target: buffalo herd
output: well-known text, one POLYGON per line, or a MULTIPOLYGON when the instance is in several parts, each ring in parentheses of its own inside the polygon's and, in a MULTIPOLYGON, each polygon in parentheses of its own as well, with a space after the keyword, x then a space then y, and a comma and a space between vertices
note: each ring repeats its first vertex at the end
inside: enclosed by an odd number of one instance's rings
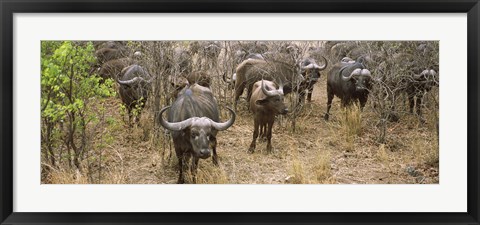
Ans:
MULTIPOLYGON (((171 51, 172 62, 164 74, 151 74, 152 68, 142 63, 143 52, 127 46, 127 42, 113 41, 95 42, 97 63, 93 70, 104 79, 110 78, 116 81, 120 98, 128 111, 129 123, 131 123, 132 111, 136 108, 143 108, 157 78, 164 77, 171 86, 167 95, 171 104, 165 104, 158 114, 157 122, 171 134, 179 166, 178 183, 185 183, 184 172, 190 167, 195 184, 195 173, 199 160, 211 157, 214 164, 218 165, 217 150, 217 133, 227 129, 234 124, 240 98, 247 88, 246 99, 248 110, 253 114, 253 139, 247 151, 252 154, 255 150, 257 137, 265 138, 267 142, 266 151, 271 152, 273 148, 271 143, 272 129, 276 115, 284 115, 290 112, 284 99, 286 94, 295 94, 297 105, 312 101, 312 90, 323 72, 326 76, 326 89, 316 91, 327 93, 327 106, 324 120, 329 120, 334 95, 339 98, 343 107, 357 102, 363 111, 371 93, 375 88, 380 76, 372 71, 380 71, 371 67, 373 61, 377 60, 375 55, 364 53, 358 50, 345 51, 355 45, 355 42, 330 42, 303 49, 297 42, 281 43, 274 50, 268 41, 232 41, 228 42, 212 41, 192 41, 187 44, 172 46, 171 51), (212 90, 212 79, 225 60, 218 56, 227 51, 231 53, 231 61, 234 65, 233 70, 227 69, 222 70, 225 89, 233 89, 233 108, 226 107, 231 117, 223 123, 220 119, 219 106, 212 90), (197 60, 191 60, 195 56, 197 60)), ((421 105, 424 94, 438 84, 438 64, 421 68, 417 67, 409 71, 407 78, 402 81, 404 85, 403 92, 408 98, 410 112, 421 116, 421 105)), ((133 121, 138 121, 139 112, 133 121)))

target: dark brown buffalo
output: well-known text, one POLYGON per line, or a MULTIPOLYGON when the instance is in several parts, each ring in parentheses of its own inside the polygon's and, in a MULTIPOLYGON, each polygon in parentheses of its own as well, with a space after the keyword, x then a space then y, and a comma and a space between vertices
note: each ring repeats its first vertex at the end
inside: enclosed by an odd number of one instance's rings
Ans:
POLYGON ((107 48, 120 49, 124 49, 127 43, 126 41, 93 41, 93 42, 95 49, 107 48))
POLYGON ((127 56, 128 55, 125 50, 110 48, 101 48, 95 52, 95 56, 97 57, 97 60, 100 65, 107 62, 111 60, 119 59, 127 56))
POLYGON ((120 97, 126 108, 127 108, 129 120, 129 124, 131 124, 131 118, 133 114, 132 110, 136 108, 140 110, 138 114, 135 118, 137 121, 140 116, 140 111, 144 107, 147 100, 148 94, 151 89, 151 83, 153 79, 144 68, 138 65, 134 64, 125 68, 121 71, 121 77, 116 81, 120 84, 119 91, 120 97))
POLYGON ((330 70, 327 79, 327 111, 324 117, 325 121, 329 119, 329 113, 334 95, 340 98, 343 106, 348 105, 355 101, 359 100, 361 109, 363 109, 368 99, 368 95, 372 87, 372 79, 370 71, 364 66, 362 57, 354 63, 338 63, 330 70))
POLYGON ((119 59, 111 60, 103 64, 98 70, 98 75, 104 79, 106 79, 110 78, 115 79, 119 78, 123 69, 133 64, 133 60, 129 58, 123 58, 119 59))
POLYGON ((405 91, 407 93, 410 109, 410 113, 413 113, 415 106, 416 108, 416 112, 418 116, 422 117, 421 106, 422 108, 422 99, 426 92, 430 91, 433 87, 438 85, 437 79, 438 79, 436 71, 432 69, 427 70, 423 70, 420 74, 414 74, 410 79, 406 80, 407 83, 405 91))
POLYGON ((219 117, 218 106, 213 94, 209 88, 203 87, 197 84, 193 84, 181 92, 178 97, 172 105, 162 109, 159 114, 160 122, 161 126, 171 131, 172 138, 174 143, 175 149, 179 164, 179 174, 178 183, 184 183, 184 172, 188 166, 188 161, 192 158, 191 170, 193 177, 193 182, 196 182, 195 178, 195 174, 199 159, 205 159, 213 155, 212 160, 216 166, 218 163, 216 148, 217 142, 216 136, 218 131, 222 131, 227 129, 234 124, 236 114, 232 109, 228 108, 232 116, 227 122, 221 123, 219 117), (161 114, 169 108, 168 119, 164 120, 161 114))
POLYGON ((247 90, 247 101, 250 101, 253 85, 254 83, 263 79, 273 81, 278 84, 283 91, 285 95, 288 94, 294 90, 298 91, 301 84, 304 80, 303 76, 300 74, 300 70, 297 66, 277 61, 270 61, 250 59, 244 61, 237 67, 236 72, 234 105, 235 109, 239 98, 243 93, 246 86, 247 90))
POLYGON ((307 58, 302 61, 300 65, 301 71, 301 73, 305 80, 302 84, 302 89, 299 93, 299 98, 300 102, 303 102, 305 98, 306 91, 308 91, 307 97, 307 101, 311 102, 312 95, 314 86, 317 82, 321 75, 320 72, 326 69, 328 65, 328 62, 326 58, 322 56, 324 63, 322 66, 319 66, 313 58, 307 58))
POLYGON ((248 151, 251 153, 253 153, 256 147, 256 141, 261 131, 266 138, 267 140, 267 146, 266 148, 267 152, 272 152, 272 147, 271 142, 273 123, 277 114, 287 114, 288 110, 284 102, 284 95, 283 90, 274 83, 270 81, 264 80, 256 82, 253 86, 253 92, 250 101, 250 109, 254 116, 254 127, 253 138, 248 151))
MULTIPOLYGON (((224 82, 225 82, 228 84, 228 88, 230 89, 234 89, 235 87, 236 77, 236 73, 233 73, 232 77, 231 78, 227 77, 227 73, 224 73, 222 77, 224 82)), ((245 60, 252 59, 261 60, 265 60, 263 56, 261 54, 255 53, 251 53, 241 58, 243 59, 239 64, 245 60)))

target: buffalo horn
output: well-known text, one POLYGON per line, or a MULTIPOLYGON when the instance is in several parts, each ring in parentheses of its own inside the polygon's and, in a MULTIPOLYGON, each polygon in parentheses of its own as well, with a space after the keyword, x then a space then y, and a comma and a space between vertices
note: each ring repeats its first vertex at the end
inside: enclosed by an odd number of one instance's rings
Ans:
POLYGON ((263 79, 262 80, 261 88, 263 93, 268 97, 272 97, 282 94, 283 90, 283 87, 281 87, 277 90, 267 90, 265 85, 263 79))
POLYGON ((143 75, 144 75, 151 78, 148 80, 140 76, 138 76, 129 80, 124 81, 120 80, 117 80, 118 83, 126 85, 130 85, 139 81, 144 81, 148 83, 150 83, 152 82, 154 78, 150 76, 146 70, 142 67, 137 65, 132 65, 127 67, 122 70, 122 74, 126 75, 129 74, 137 72, 139 72, 143 75))
POLYGON ((216 130, 221 131, 228 129, 231 125, 232 126, 235 121, 236 115, 235 111, 228 107, 226 108, 231 112, 232 116, 227 122, 222 123, 214 122, 215 121, 211 120, 211 126, 215 128, 216 130))
POLYGON ((328 63, 327 59, 323 56, 322 57, 324 61, 325 62, 323 66, 321 67, 316 64, 315 63, 315 68, 321 71, 327 68, 328 64, 328 63))
POLYGON ((314 63, 310 63, 312 64, 308 64, 307 66, 302 66, 301 70, 302 69, 303 70, 309 69, 316 68, 319 66, 314 63))
POLYGON ((168 106, 164 108, 160 111, 159 119, 160 117, 160 123, 162 126, 163 127, 169 130, 176 131, 180 131, 188 127, 192 124, 193 118, 190 118, 180 122, 169 122, 163 119, 163 115, 162 117, 163 112, 170 108, 172 106, 168 106))
POLYGON ((425 70, 423 71, 419 74, 415 74, 414 76, 414 80, 415 79, 417 80, 422 78, 423 77, 424 77, 429 74, 430 71, 429 70, 425 70))
POLYGON ((362 69, 358 68, 354 70, 350 75, 351 76, 345 77, 342 75, 341 74, 342 80, 347 81, 348 81, 354 76, 356 76, 361 75, 362 69))
POLYGON ((363 76, 367 76, 371 78, 371 73, 368 69, 364 69, 361 71, 361 75, 363 76))
POLYGON ((130 85, 135 83, 141 80, 145 80, 143 78, 139 77, 135 77, 135 78, 128 80, 125 81, 121 80, 117 80, 118 83, 124 85, 130 85))
MULTIPOLYGON (((228 83, 229 84, 233 83, 234 80, 232 76, 232 78, 227 77, 226 72, 224 72, 222 76, 224 82, 228 83)), ((235 76, 235 75, 236 74, 232 75, 235 76)))

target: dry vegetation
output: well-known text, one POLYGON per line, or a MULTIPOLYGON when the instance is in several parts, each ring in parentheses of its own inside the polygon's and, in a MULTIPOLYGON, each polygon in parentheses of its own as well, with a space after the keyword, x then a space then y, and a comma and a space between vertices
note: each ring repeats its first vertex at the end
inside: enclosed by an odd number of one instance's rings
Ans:
MULTIPOLYGON (((382 128, 378 113, 370 100, 362 113, 357 106, 342 109, 339 99, 335 98, 332 107, 330 121, 326 122, 323 117, 326 111, 326 70, 315 86, 311 103, 305 103, 295 119, 295 129, 292 128, 292 115, 277 118, 274 125, 272 142, 274 149, 273 153, 267 154, 265 142, 258 140, 255 154, 247 153, 253 132, 253 118, 244 99, 240 100, 235 124, 227 130, 218 133, 218 146, 219 166, 214 166, 211 159, 200 160, 197 175, 197 183, 220 184, 374 184, 410 184, 439 183, 439 151, 436 127, 438 119, 438 87, 425 95, 424 124, 416 115, 408 113, 408 102, 401 97, 396 109, 400 114, 400 120, 396 122, 386 122, 385 127, 388 135, 382 143, 379 139, 382 128)), ((87 127, 86 132, 90 138, 86 154, 79 169, 65 160, 57 160, 54 166, 45 157, 46 151, 42 142, 42 183, 67 184, 84 184, 89 183, 112 184, 176 184, 178 174, 177 161, 170 135, 154 123, 155 112, 159 107, 155 104, 167 105, 166 97, 162 93, 160 100, 152 97, 148 101, 138 124, 128 125, 128 119, 118 97, 109 97, 102 100, 93 101, 92 106, 101 105, 105 107, 103 114, 97 115, 100 121, 94 126, 87 127)), ((219 65, 209 70, 213 77, 212 89, 216 95, 222 112, 221 120, 225 121, 229 116, 224 107, 231 104, 233 91, 226 88, 219 75, 221 70, 230 70, 234 66, 221 61, 219 65)), ((286 97, 289 104, 294 104, 295 94, 286 97)), ((55 150, 60 153, 65 146, 60 143, 55 150)), ((157 59, 153 58, 144 59, 147 63, 157 59)), ((187 174, 186 179, 191 181, 191 174, 187 174)), ((221 56, 228 56, 223 49, 221 56)), ((151 68, 152 73, 159 72, 151 68)), ((158 83, 166 81, 162 78, 158 83)), ((55 157, 69 157, 64 155, 55 157)), ((153 91, 153 96, 158 89, 153 91)))

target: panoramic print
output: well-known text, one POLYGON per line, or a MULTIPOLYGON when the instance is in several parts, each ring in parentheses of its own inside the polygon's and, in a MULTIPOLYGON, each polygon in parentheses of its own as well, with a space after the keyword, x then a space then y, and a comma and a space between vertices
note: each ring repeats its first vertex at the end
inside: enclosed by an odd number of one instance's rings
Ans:
POLYGON ((41 41, 41 184, 342 184, 439 184, 439 41, 336 41, 332 40, 302 41, 235 40, 138 41, 119 40, 111 41, 41 41))

